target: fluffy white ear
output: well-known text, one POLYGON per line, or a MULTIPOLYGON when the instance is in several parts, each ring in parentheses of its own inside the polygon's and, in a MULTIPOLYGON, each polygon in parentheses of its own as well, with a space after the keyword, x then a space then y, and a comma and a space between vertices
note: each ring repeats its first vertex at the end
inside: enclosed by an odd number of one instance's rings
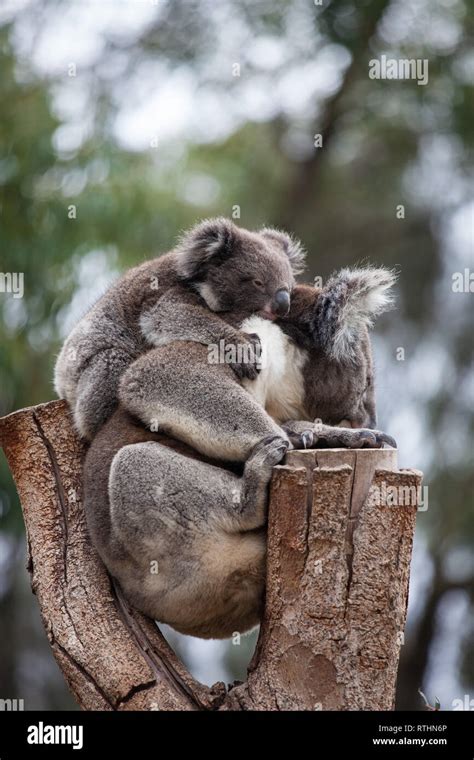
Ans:
POLYGON ((344 269, 332 276, 323 289, 317 302, 313 326, 315 338, 331 357, 339 361, 353 358, 355 346, 363 330, 372 325, 375 317, 390 308, 393 303, 393 298, 389 291, 396 280, 396 273, 391 269, 367 267, 354 269, 344 269))
POLYGON ((300 241, 291 235, 283 231, 273 228, 265 227, 260 230, 260 234, 277 242, 282 248, 289 260, 292 271, 294 276, 301 274, 305 268, 305 263, 306 253, 300 241))
POLYGON ((232 221, 224 217, 218 217, 205 220, 183 234, 177 246, 178 276, 185 280, 197 280, 204 276, 208 265, 210 261, 223 260, 231 256, 236 241, 239 235, 239 229, 232 221))

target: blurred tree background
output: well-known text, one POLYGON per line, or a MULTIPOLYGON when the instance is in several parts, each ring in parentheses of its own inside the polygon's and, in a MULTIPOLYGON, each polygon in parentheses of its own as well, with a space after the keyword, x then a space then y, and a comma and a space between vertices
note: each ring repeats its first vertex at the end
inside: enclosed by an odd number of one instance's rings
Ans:
MULTIPOLYGON (((401 465, 424 469, 429 508, 419 513, 408 621, 400 668, 398 708, 422 709, 418 688, 450 710, 453 699, 474 691, 474 496, 472 443, 474 398, 472 292, 453 290, 453 275, 473 266, 474 6, 467 0, 224 0, 69 0, 5 0, 0 11, 0 272, 24 272, 24 298, 0 291, 0 415, 53 398, 52 376, 55 354, 70 327, 121 270, 169 248, 179 232, 202 217, 223 213, 250 229, 267 223, 288 228, 302 239, 309 252, 308 281, 342 266, 368 261, 400 269, 397 310, 380 319, 374 340, 378 371, 379 426, 398 438, 401 465), (427 59, 430 81, 369 79, 369 61, 384 54, 391 58, 427 59)), ((0 452, 0 698, 24 698, 26 709, 74 707, 52 657, 27 578, 21 510, 5 460, 0 452)), ((201 680, 243 678, 255 641, 254 633, 239 644, 188 640, 166 633, 201 680)))

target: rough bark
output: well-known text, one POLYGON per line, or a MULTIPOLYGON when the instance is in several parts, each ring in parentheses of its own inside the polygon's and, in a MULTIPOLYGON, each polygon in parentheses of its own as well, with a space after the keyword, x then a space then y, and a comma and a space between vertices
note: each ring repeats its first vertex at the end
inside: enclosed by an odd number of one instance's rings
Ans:
POLYGON ((257 648, 251 663, 247 682, 227 691, 221 682, 209 688, 195 681, 169 647, 154 622, 129 607, 107 573, 88 540, 81 498, 81 478, 84 447, 74 432, 66 403, 57 401, 20 411, 0 420, 0 439, 15 479, 23 509, 28 545, 28 568, 51 648, 78 703, 85 709, 126 710, 176 710, 393 709, 397 666, 405 621, 411 551, 417 505, 401 506, 375 505, 370 496, 389 487, 419 487, 421 472, 397 470, 395 450, 321 451, 291 452, 283 466, 276 467, 271 487, 269 514, 266 606, 257 648))

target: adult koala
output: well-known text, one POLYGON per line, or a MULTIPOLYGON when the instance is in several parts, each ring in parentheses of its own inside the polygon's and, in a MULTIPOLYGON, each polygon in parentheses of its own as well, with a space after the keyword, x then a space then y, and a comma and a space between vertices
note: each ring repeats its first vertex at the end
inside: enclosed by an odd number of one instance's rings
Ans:
POLYGON ((395 277, 387 270, 342 270, 321 290, 307 286, 295 286, 289 316, 272 323, 252 316, 241 328, 258 332, 266 358, 257 380, 238 382, 227 364, 209 365, 207 347, 188 343, 174 343, 147 352, 125 372, 119 393, 122 405, 93 440, 85 462, 85 508, 90 534, 101 557, 132 605, 183 633, 208 638, 225 637, 258 624, 262 610, 265 566, 267 491, 273 465, 279 463, 294 439, 309 446, 382 446, 384 441, 396 445, 391 437, 367 428, 375 425, 375 402, 371 350, 367 326, 389 303, 387 292, 395 277), (159 420, 160 434, 143 427, 159 420))
POLYGON ((285 233, 269 228, 254 232, 237 227, 230 219, 217 218, 203 221, 184 234, 173 250, 127 271, 98 301, 79 322, 65 341, 55 366, 55 387, 59 396, 66 399, 72 408, 76 428, 82 437, 91 440, 117 406, 117 390, 120 377, 137 357, 152 347, 176 340, 191 341, 206 345, 223 341, 227 344, 245 346, 252 361, 238 361, 230 365, 238 378, 254 379, 257 374, 256 362, 258 352, 254 337, 231 325, 224 315, 237 311, 246 316, 257 312, 270 319, 288 313, 295 275, 301 272, 305 260, 301 245, 285 233))

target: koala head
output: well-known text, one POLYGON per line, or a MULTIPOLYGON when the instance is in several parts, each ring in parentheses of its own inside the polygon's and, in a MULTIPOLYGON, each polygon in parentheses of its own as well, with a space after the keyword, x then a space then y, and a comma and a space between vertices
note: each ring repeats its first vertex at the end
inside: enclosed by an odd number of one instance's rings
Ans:
POLYGON ((308 286, 298 286, 294 289, 291 310, 287 318, 280 321, 282 328, 292 336, 297 344, 304 346, 309 355, 305 370, 305 400, 308 415, 313 419, 320 418, 325 424, 375 428, 376 424, 376 412, 372 353, 368 329, 373 323, 374 318, 392 305, 392 299, 388 291, 395 282, 396 274, 388 269, 367 267, 362 269, 344 269, 330 278, 325 287, 319 289, 308 286))
POLYGON ((212 311, 218 312, 225 311, 257 313, 268 319, 275 319, 288 313, 290 306, 290 297, 295 283, 294 276, 302 271, 304 264, 304 252, 299 242, 294 240, 286 233, 273 229, 265 228, 258 232, 252 232, 238 227, 231 221, 225 218, 217 218, 203 221, 184 235, 177 248, 177 273, 180 280, 195 288, 212 311))

